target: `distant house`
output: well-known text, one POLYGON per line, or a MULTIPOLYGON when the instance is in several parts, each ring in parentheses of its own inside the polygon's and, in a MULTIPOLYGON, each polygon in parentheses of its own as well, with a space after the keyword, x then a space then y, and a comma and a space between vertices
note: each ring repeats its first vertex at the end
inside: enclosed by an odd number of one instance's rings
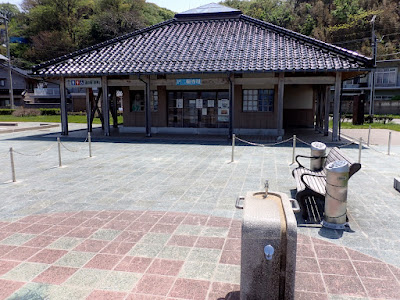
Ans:
MULTIPOLYGON (((377 61, 377 67, 375 71, 374 106, 374 113, 379 114, 400 114, 400 102, 390 100, 395 99, 400 100, 400 75, 399 71, 400 65, 400 59, 395 59, 391 60, 387 60, 377 61)), ((342 99, 349 104, 344 105, 343 112, 347 112, 351 106, 351 102, 355 96, 364 95, 366 102, 365 109, 365 113, 369 113, 369 103, 371 96, 371 90, 372 86, 370 73, 356 77, 350 80, 344 81, 342 93, 343 92, 342 99)))
MULTIPOLYGON (((24 97, 27 92, 32 91, 38 79, 29 76, 27 71, 14 67, 12 67, 13 90, 14 96, 14 103, 16 106, 20 106, 24 104, 24 97)), ((9 76, 8 59, 4 56, 0 55, 0 108, 5 108, 10 107, 10 83, 9 76)))
MULTIPOLYGON (((102 115, 112 114, 116 125, 116 100, 118 91, 122 91, 123 105, 123 131, 142 132, 149 136, 153 133, 207 133, 232 135, 232 133, 273 135, 281 139, 286 128, 316 126, 328 134, 329 120, 329 87, 335 84, 333 130, 333 139, 338 140, 340 98, 342 81, 367 73, 372 67, 372 59, 359 54, 244 15, 241 11, 217 4, 209 4, 176 15, 172 19, 35 66, 32 75, 49 80, 56 80, 60 83, 62 119, 62 134, 68 134, 68 121, 66 105, 68 100, 67 88, 80 87, 86 89, 86 105, 92 114, 101 102, 102 115), (93 89, 100 91, 94 96, 93 89)), ((104 117, 104 135, 110 135, 109 117, 104 117)))

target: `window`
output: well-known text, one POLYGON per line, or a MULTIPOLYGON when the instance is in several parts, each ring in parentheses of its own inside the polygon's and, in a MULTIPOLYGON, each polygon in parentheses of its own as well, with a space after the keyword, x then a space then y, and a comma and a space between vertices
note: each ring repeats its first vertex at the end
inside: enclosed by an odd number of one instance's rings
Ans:
POLYGON ((151 91, 151 111, 153 112, 157 112, 158 110, 158 91, 154 90, 155 91, 151 91))
POLYGON ((243 112, 271 112, 273 111, 274 95, 274 89, 259 89, 257 90, 243 90, 243 112))
POLYGON ((375 82, 377 86, 396 86, 397 78, 397 68, 378 68, 375 73, 375 82))
POLYGON ((5 87, 6 79, 4 78, 0 78, 0 87, 5 87))
POLYGON ((145 102, 144 97, 144 91, 142 90, 131 90, 130 93, 130 111, 133 112, 139 112, 144 111, 144 106, 145 102))

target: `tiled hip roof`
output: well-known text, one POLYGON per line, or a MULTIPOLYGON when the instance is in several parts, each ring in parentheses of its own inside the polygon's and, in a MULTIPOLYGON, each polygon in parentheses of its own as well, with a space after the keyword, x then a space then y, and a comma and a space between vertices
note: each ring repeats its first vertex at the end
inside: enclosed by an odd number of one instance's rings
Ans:
POLYGON ((370 66, 370 59, 351 51, 328 44, 270 24, 242 15, 237 18, 226 19, 182 20, 173 19, 155 26, 79 51, 34 67, 34 75, 52 76, 57 75, 61 76, 78 75, 147 74, 229 72, 259 72, 294 71, 358 70, 370 66))

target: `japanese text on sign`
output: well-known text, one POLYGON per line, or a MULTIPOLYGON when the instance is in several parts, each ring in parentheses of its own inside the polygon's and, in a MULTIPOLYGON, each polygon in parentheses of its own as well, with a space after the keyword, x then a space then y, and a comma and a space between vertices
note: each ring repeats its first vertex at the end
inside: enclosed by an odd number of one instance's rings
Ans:
POLYGON ((201 85, 201 79, 199 78, 190 78, 188 79, 176 79, 176 85, 181 85, 179 86, 186 85, 201 85))

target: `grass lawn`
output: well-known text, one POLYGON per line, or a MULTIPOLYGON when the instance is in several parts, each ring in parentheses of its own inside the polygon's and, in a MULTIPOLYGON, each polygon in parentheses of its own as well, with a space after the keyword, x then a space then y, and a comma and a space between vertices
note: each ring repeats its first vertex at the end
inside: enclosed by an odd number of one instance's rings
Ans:
MULTIPOLYGON (((353 125, 352 122, 342 122, 341 124, 341 128, 344 129, 368 129, 370 125, 372 129, 387 129, 395 131, 400 131, 400 124, 388 123, 390 124, 376 123, 369 124, 365 123, 364 125, 353 125)), ((332 128, 332 121, 330 121, 330 128, 332 128)))
MULTIPOLYGON (((61 121, 60 116, 58 115, 43 115, 39 116, 21 117, 17 117, 10 115, 0 115, 0 122, 39 122, 43 123, 50 122, 60 123, 61 121)), ((86 115, 68 115, 68 122, 71 123, 86 123, 87 121, 86 115)), ((101 122, 100 118, 94 118, 93 123, 96 124, 101 124, 101 122)), ((123 123, 123 118, 122 116, 118 116, 118 123, 121 124, 123 123)), ((110 118, 110 124, 112 124, 112 118, 110 118)))

